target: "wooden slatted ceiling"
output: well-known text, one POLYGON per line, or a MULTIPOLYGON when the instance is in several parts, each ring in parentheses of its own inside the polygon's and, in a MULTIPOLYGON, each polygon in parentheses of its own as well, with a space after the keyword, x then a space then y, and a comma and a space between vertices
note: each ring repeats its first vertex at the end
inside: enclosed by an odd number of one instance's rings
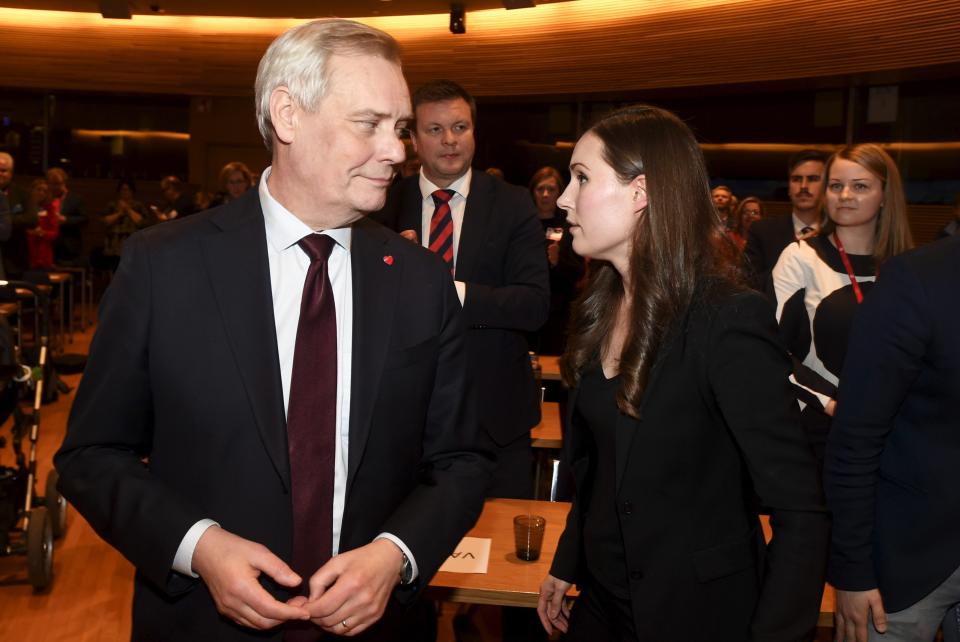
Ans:
MULTIPOLYGON (((871 72, 960 63, 960 0, 718 0, 579 0, 514 11, 493 10, 468 13, 466 35, 451 35, 447 30, 447 15, 365 19, 395 35, 404 46, 405 70, 412 86, 436 77, 455 77, 477 95, 563 94, 783 80, 871 72)), ((130 21, 106 21, 95 14, 0 9, 0 30, 6 64, 1 82, 4 86, 202 95, 239 95, 250 94, 257 62, 273 36, 298 21, 273 19, 206 18, 139 16, 130 21)))

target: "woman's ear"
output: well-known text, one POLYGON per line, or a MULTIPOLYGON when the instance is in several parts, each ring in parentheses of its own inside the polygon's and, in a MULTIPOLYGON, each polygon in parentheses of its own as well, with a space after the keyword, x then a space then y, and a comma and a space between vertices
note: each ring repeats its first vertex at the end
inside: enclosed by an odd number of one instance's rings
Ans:
POLYGON ((287 87, 281 86, 276 88, 271 92, 269 105, 271 122, 277 139, 283 143, 288 144, 293 141, 296 129, 298 107, 287 87))
POLYGON ((631 187, 633 188, 634 192, 633 198, 635 210, 638 213, 643 210, 648 206, 648 199, 646 187, 646 178, 644 174, 641 174, 631 181, 631 187))

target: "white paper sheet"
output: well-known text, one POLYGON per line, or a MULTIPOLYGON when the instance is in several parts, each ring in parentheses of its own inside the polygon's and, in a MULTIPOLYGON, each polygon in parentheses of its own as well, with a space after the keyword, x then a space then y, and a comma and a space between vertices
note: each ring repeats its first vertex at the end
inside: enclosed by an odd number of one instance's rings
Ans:
POLYGON ((439 570, 454 573, 474 573, 485 574, 487 570, 492 539, 486 538, 464 537, 453 552, 442 565, 439 570))

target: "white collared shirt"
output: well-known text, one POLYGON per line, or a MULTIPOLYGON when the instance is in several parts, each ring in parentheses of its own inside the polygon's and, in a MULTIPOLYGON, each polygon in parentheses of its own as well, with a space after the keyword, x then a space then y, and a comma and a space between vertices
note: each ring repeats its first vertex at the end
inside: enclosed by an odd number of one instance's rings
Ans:
MULTIPOLYGON (((472 177, 472 168, 468 168, 465 174, 445 188, 440 188, 426 178, 421 167, 419 178, 419 185, 422 209, 420 238, 422 246, 429 249, 429 243, 431 223, 436 206, 431 194, 440 189, 452 189, 455 193, 449 202, 453 227, 453 237, 452 242, 454 269, 454 275, 456 271, 457 259, 459 255, 459 243, 462 229, 467 198, 469 194, 472 177)), ((464 303, 466 294, 466 283, 456 280, 454 282, 461 305, 464 303)))
POLYGON ((819 224, 815 223, 811 225, 806 224, 797 216, 795 212, 791 213, 794 230, 794 236, 799 239, 803 235, 802 230, 807 227, 811 227, 813 231, 819 230, 819 224))
MULTIPOLYGON (((272 167, 263 171, 258 190, 264 217, 270 279, 285 416, 287 412, 302 294, 310 259, 297 242, 314 231, 273 197, 269 191, 268 182, 272 167)), ((349 445, 353 312, 351 251, 352 229, 348 227, 322 231, 336 241, 328 261, 328 272, 334 297, 337 332, 337 388, 335 469, 334 473, 332 555, 338 552, 345 502, 349 445)), ((173 563, 174 571, 195 576, 192 570, 192 556, 199 538, 214 521, 205 518, 193 525, 180 544, 173 563)), ((410 560, 414 578, 419 573, 411 551, 400 539, 390 533, 381 533, 378 537, 392 540, 410 560)))

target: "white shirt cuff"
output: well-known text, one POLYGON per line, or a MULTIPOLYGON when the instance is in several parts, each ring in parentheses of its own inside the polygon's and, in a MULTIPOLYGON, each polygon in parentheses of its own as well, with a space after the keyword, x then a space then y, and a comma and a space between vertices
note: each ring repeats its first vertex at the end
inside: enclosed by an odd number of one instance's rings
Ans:
POLYGON ((218 523, 210 519, 202 519, 194 524, 187 532, 183 538, 176 552, 172 567, 176 571, 182 574, 195 578, 200 577, 192 570, 192 558, 198 541, 208 528, 212 526, 219 526, 218 523))
POLYGON ((462 307, 464 305, 466 293, 466 283, 461 281, 454 281, 455 288, 462 307))
POLYGON ((410 562, 412 570, 411 580, 415 580, 419 575, 417 563, 410 549, 396 536, 390 533, 381 533, 374 539, 387 539, 397 545, 410 562))

